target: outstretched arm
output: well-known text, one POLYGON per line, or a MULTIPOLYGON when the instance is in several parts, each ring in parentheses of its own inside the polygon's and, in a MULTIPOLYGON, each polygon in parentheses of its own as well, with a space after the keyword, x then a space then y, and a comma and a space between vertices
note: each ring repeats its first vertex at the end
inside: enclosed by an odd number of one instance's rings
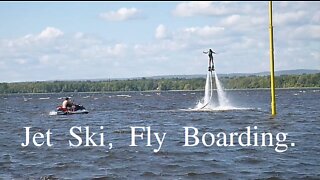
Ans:
POLYGON ((203 51, 204 54, 208 54, 208 52, 203 51))

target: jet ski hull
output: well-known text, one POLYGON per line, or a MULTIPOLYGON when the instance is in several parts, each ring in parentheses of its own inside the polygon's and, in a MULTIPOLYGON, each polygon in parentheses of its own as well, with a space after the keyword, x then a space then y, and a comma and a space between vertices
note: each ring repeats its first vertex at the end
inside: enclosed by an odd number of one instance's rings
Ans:
POLYGON ((61 111, 57 111, 57 115, 65 115, 80 114, 87 114, 90 112, 86 110, 79 110, 77 111, 65 111, 67 112, 61 111))

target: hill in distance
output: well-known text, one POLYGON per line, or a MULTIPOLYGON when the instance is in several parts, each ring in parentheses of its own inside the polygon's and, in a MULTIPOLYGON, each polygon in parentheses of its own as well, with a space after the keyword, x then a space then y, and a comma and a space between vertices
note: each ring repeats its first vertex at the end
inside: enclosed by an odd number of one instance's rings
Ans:
MULTIPOLYGON (((149 79, 161 79, 180 78, 188 79, 199 78, 206 78, 206 74, 195 74, 193 75, 162 75, 158 76, 142 77, 122 78, 114 78, 106 79, 108 78, 90 79, 81 79, 61 80, 48 80, 51 81, 101 81, 120 80, 139 79, 144 79, 142 78, 149 79)), ((277 76, 284 75, 296 75, 309 74, 313 74, 320 73, 320 70, 304 69, 298 69, 294 70, 287 70, 275 71, 275 75, 277 76)), ((270 75, 270 72, 260 72, 258 73, 235 73, 223 74, 219 74, 218 73, 219 77, 225 77, 254 76, 265 76, 270 75)))
MULTIPOLYGON (((275 75, 277 76, 284 75, 298 75, 309 74, 313 74, 320 73, 320 70, 302 69, 298 69, 294 70, 287 70, 275 71, 275 75)), ((173 75, 157 76, 145 77, 148 78, 154 79, 171 78, 185 78, 189 79, 194 78, 204 78, 207 76, 204 74, 197 74, 195 75, 173 75)), ((222 74, 218 74, 220 78, 221 77, 226 77, 245 76, 265 76, 270 75, 270 72, 265 71, 267 72, 251 73, 238 73, 222 74)), ((141 78, 136 78, 139 79, 141 78)))

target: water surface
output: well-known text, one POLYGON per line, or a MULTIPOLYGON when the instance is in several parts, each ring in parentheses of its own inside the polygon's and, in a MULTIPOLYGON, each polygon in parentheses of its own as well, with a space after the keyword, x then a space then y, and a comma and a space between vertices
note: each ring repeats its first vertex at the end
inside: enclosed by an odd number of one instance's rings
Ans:
MULTIPOLYGON (((23 179, 28 178, 37 179, 42 177, 82 179, 95 178, 129 178, 148 179, 152 178, 175 179, 267 179, 271 178, 288 179, 320 179, 320 113, 320 91, 311 89, 305 90, 277 90, 277 103, 278 115, 273 119, 269 116, 270 102, 270 94, 268 90, 247 90, 227 91, 227 95, 233 106, 245 109, 216 111, 190 111, 203 96, 204 92, 160 92, 87 93, 0 95, 0 177, 6 179, 23 179), (287 151, 282 153, 275 152, 275 147, 243 147, 239 146, 231 147, 205 147, 201 144, 195 147, 184 147, 184 126, 191 126, 199 129, 200 134, 207 132, 215 133, 224 132, 243 132, 247 126, 258 127, 258 132, 270 132, 274 134, 281 132, 288 133, 286 144, 295 143, 295 147, 289 147, 287 151), (69 133, 69 129, 74 126, 89 127, 93 132, 104 133, 106 147, 69 147, 69 140, 77 142, 69 133), (152 152, 157 146, 155 136, 151 137, 153 147, 146 147, 146 140, 137 140, 138 147, 129 147, 131 139, 130 126, 150 126, 152 132, 167 133, 162 147, 158 153, 152 152), (71 96, 74 101, 83 105, 91 112, 86 115, 56 116, 49 116, 49 112, 62 102, 61 97, 71 96), (32 127, 31 132, 39 131, 44 133, 50 128, 52 133, 51 141, 54 145, 50 147, 46 146, 38 147, 31 145, 22 148, 20 144, 24 141, 25 127, 32 127), (113 145, 112 150, 107 146, 110 141, 113 145), (100 125, 105 128, 100 131, 100 125)), ((81 137, 85 138, 85 133, 81 133, 81 137)))

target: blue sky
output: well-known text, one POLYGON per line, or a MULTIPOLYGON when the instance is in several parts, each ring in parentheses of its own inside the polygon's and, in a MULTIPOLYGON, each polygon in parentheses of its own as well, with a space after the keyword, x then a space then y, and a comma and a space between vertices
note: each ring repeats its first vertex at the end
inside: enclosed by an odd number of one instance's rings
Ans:
MULTIPOLYGON (((217 73, 251 73, 265 71, 269 71, 268 2, 0 2, 0 22, 2 22, 0 30, 0 82, 84 79, 144 77, 160 75, 175 75, 206 74, 208 57, 203 52, 211 48, 218 53, 214 58, 217 73)), ((301 69, 320 69, 320 2, 274 2, 275 70, 301 69)))

